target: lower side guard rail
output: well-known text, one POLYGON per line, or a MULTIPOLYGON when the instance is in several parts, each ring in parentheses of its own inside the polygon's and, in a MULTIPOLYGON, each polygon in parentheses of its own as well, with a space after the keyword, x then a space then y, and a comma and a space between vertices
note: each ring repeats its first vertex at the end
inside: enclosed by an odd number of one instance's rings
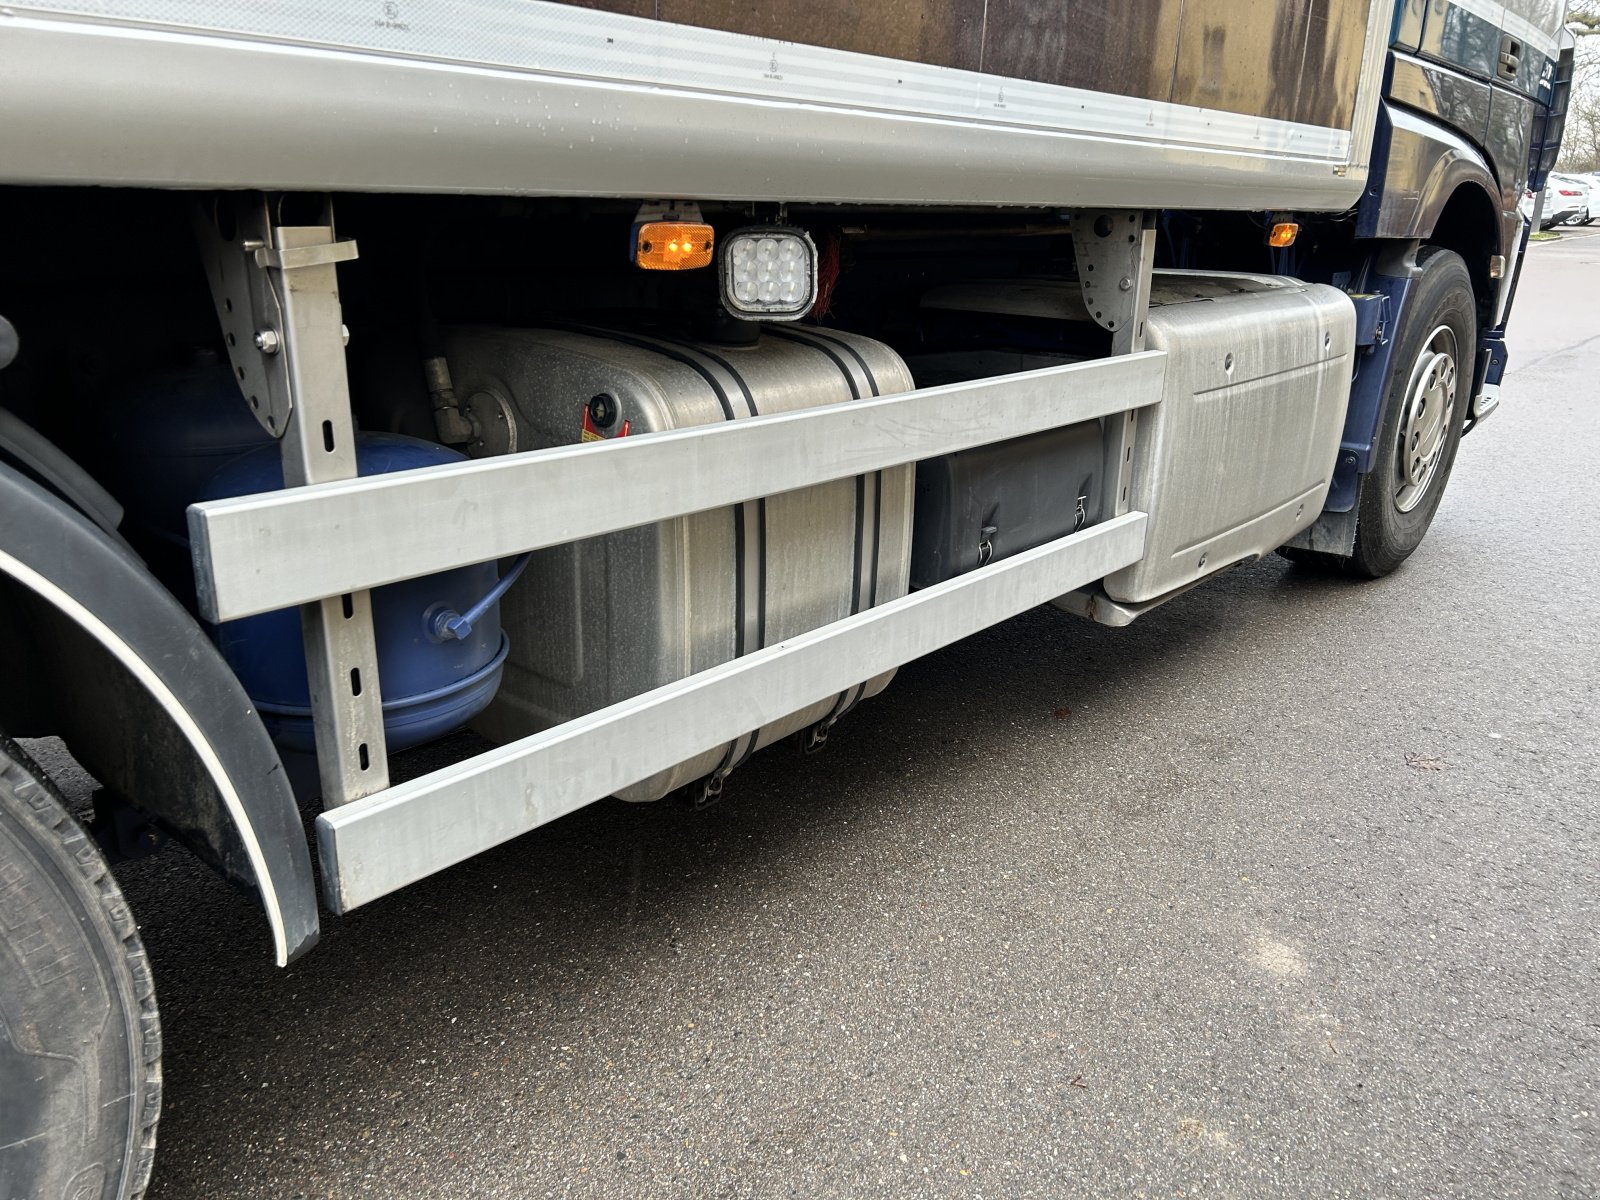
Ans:
POLYGON ((1130 511, 1097 525, 545 731, 323 813, 316 820, 326 899, 341 914, 518 836, 677 763, 891 669, 1131 565, 1143 555, 1147 514, 1130 511))

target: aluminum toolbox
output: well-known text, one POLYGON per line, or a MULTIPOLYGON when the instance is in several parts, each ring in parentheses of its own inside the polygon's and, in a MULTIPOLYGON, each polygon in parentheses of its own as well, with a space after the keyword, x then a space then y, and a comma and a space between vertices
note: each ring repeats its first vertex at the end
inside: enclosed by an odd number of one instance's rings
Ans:
POLYGON ((1333 287, 1270 276, 1207 274, 1172 271, 1154 275, 1146 347, 1169 353, 1162 401, 1139 417, 1133 452, 1129 506, 1150 514, 1144 559, 1105 578, 1104 589, 1113 600, 1131 604, 1151 600, 1238 561, 1268 554, 1316 519, 1324 504, 1339 449, 1349 391, 1355 331, 1353 306, 1345 293, 1333 287))
MULTIPOLYGON (((496 701, 475 726, 499 742, 522 737, 906 594, 914 472, 907 466, 539 551, 500 609, 512 646, 496 701)), ((767 331, 751 346, 710 345, 603 331, 481 328, 453 332, 447 350, 458 393, 479 412, 506 412, 519 450, 672 429, 906 391, 914 385, 902 360, 882 344, 843 333, 793 328, 767 331)), ((822 733, 855 702, 886 687, 892 671, 620 792, 626 800, 651 800, 705 777, 719 778, 762 746, 812 726, 822 733)))
MULTIPOLYGON (((1163 597, 1235 562, 1268 554, 1314 521, 1323 507, 1342 435, 1354 349, 1354 309, 1345 293, 1332 287, 1274 276, 1165 270, 1154 272, 1145 346, 1168 353, 1161 402, 1138 415, 1125 508, 1149 513, 1145 554, 1139 563, 1108 576, 1103 588, 1114 601, 1137 604, 1163 597)), ((1078 283, 1061 279, 981 281, 929 291, 923 309, 966 313, 997 326, 997 345, 1004 347, 1004 317, 1087 323, 1078 283)), ((987 356, 998 363, 1006 356, 997 349, 987 356)), ((928 516, 919 512, 919 540, 928 516)))

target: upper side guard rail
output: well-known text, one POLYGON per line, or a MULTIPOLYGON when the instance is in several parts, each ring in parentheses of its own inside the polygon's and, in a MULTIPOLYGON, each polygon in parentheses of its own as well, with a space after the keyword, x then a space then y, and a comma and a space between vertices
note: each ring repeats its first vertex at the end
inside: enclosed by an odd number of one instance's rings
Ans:
POLYGON ((1166 354, 1149 351, 722 424, 621 438, 201 503, 190 507, 189 520, 201 613, 208 621, 226 621, 835 480, 1147 406, 1160 399, 1166 354))

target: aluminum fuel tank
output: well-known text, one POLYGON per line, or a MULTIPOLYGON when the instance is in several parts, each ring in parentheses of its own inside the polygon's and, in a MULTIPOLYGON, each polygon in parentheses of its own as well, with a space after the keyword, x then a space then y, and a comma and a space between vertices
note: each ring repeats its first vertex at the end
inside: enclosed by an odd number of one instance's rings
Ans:
MULTIPOLYGON (((498 698, 475 726, 492 739, 509 741, 628 698, 906 593, 914 470, 901 467, 540 551, 501 605, 501 619, 513 645, 498 698)), ((765 331, 750 345, 709 344, 598 330, 478 328, 453 331, 447 349, 457 393, 479 417, 510 422, 508 448, 523 450, 734 420, 909 390, 912 376, 894 352, 875 341, 839 332, 789 328, 765 331)), ((620 792, 624 800, 652 800, 701 779, 719 780, 755 750, 804 729, 815 739, 860 699, 882 690, 892 676, 887 673, 620 792)))

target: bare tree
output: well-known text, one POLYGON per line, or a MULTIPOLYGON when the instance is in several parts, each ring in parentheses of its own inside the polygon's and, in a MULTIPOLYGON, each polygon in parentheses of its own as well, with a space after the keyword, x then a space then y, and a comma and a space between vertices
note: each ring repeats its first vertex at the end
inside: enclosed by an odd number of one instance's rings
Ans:
POLYGON ((1567 28, 1577 36, 1573 84, 1558 167, 1566 171, 1585 172, 1600 170, 1600 35, 1600 17, 1600 0, 1572 5, 1567 13, 1567 28))

